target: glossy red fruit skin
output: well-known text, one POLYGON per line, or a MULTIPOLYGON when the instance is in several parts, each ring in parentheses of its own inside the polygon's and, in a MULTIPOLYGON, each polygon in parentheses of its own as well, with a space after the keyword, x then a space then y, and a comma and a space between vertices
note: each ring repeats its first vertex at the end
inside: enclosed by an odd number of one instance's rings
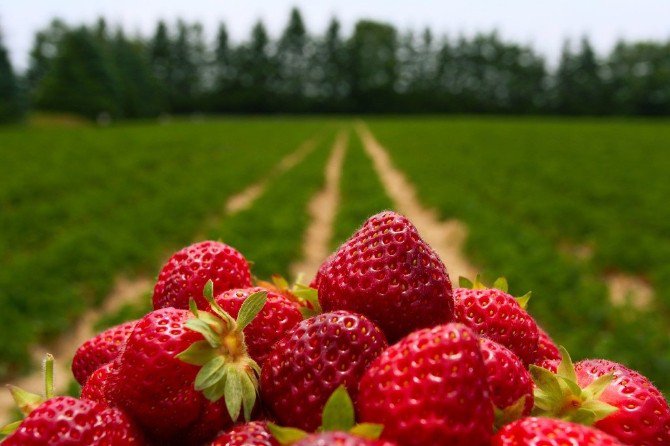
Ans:
POLYGON ((488 373, 480 349, 478 336, 469 328, 462 324, 451 323, 431 328, 415 331, 386 350, 371 365, 361 379, 357 404, 359 421, 384 424, 382 438, 394 441, 403 446, 488 446, 493 431, 493 412, 487 380, 488 373))
POLYGON ((386 211, 370 217, 352 237, 342 245, 328 262, 319 281, 319 300, 324 311, 347 310, 365 315, 378 325, 384 332, 391 344, 414 330, 446 323, 453 320, 453 307, 452 286, 444 265, 432 248, 421 239, 416 229, 408 219, 394 212, 386 211))
POLYGON ((561 354, 556 344, 546 332, 545 330, 538 326, 538 346, 535 359, 532 364, 542 366, 542 363, 548 360, 561 360, 561 354))
POLYGON ((620 410, 595 423, 595 427, 615 437, 625 444, 636 446, 653 446, 670 445, 670 409, 667 402, 659 390, 644 376, 617 363, 601 359, 579 361, 574 365, 580 387, 585 387, 598 377, 612 372, 615 377, 599 399, 616 407, 620 410))
POLYGON ((516 421, 506 425, 494 436, 490 446, 619 446, 623 446, 617 439, 594 428, 555 419, 528 417, 516 421))
POLYGON ((246 424, 239 425, 222 434, 212 441, 211 446, 281 446, 278 442, 267 429, 267 423, 263 422, 254 421, 246 424))
POLYGON ((106 404, 113 405, 107 393, 107 387, 112 379, 114 372, 115 363, 113 361, 102 366, 91 375, 82 389, 80 398, 106 404))
POLYGON ((185 322, 193 316, 189 311, 170 308, 166 308, 149 313, 138 321, 135 329, 126 342, 126 346, 117 360, 116 372, 118 376, 107 389, 107 394, 111 401, 130 415, 157 444, 199 444, 212 439, 218 432, 231 426, 232 422, 225 407, 224 397, 215 403, 209 402, 202 393, 194 389, 194 383, 199 367, 184 362, 174 357, 195 342, 203 340, 202 335, 185 327, 185 322))
POLYGON ((215 299, 220 306, 236 319, 240 308, 246 298, 256 292, 263 291, 267 292, 267 300, 262 310, 256 317, 244 330, 245 338, 250 356, 261 366, 275 343, 291 328, 303 320, 297 305, 285 297, 275 292, 258 287, 229 290, 218 295, 215 299))
POLYGON ((523 416, 529 415, 533 406, 533 382, 530 374, 520 359, 508 349, 495 342, 485 338, 480 338, 480 345, 483 357, 488 373, 491 400, 497 408, 504 409, 514 404, 522 397, 526 397, 523 416))
POLYGON ((72 368, 73 375, 79 384, 83 386, 86 382, 90 375, 102 366, 114 360, 118 355, 120 350, 133 329, 137 321, 131 321, 112 327, 106 330, 82 344, 77 350, 73 359, 72 368))
POLYGON ((382 440, 372 440, 366 439, 342 432, 326 432, 311 435, 293 444, 292 446, 397 446, 393 442, 382 440))
POLYGON ((2 442, 2 446, 128 446, 132 445, 139 446, 145 444, 141 433, 128 416, 121 411, 96 402, 68 397, 57 397, 46 401, 39 406, 26 417, 16 431, 2 442))
POLYGON ((511 350, 527 365, 531 364, 536 359, 539 335, 538 327, 533 319, 518 303, 514 297, 498 289, 476 289, 458 288, 454 290, 455 320, 468 326, 481 336, 489 338, 511 350))
POLYGON ((309 432, 314 431, 321 425, 321 414, 327 400, 340 384, 345 385, 352 399, 356 398, 359 379, 368 366, 387 346, 384 335, 378 327, 364 316, 344 311, 336 311, 315 316, 301 322, 295 326, 276 344, 267 358, 261 372, 261 394, 263 402, 277 420, 279 425, 297 427, 309 432))
POLYGON ((202 310, 209 310, 209 305, 203 296, 203 289, 207 281, 211 279, 214 285, 214 291, 217 293, 234 288, 243 288, 251 286, 251 277, 248 263, 241 253, 226 244, 213 241, 204 241, 186 247, 174 254, 162 268, 154 288, 153 297, 154 310, 170 307, 188 310, 190 297, 195 299, 198 308, 202 310))

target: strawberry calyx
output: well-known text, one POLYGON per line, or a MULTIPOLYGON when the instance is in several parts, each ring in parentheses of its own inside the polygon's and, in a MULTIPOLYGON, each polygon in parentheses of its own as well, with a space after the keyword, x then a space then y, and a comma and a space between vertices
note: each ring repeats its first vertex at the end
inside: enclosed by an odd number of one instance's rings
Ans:
MULTIPOLYGON (((346 432, 359 437, 371 440, 376 440, 380 437, 384 426, 380 424, 368 423, 356 423, 353 403, 345 387, 341 384, 332 394, 327 401, 322 412, 322 424, 317 432, 346 432)), ((282 445, 290 445, 308 436, 308 433, 298 428, 279 426, 273 423, 268 423, 268 429, 278 442, 282 445)))
POLYGON ((281 275, 275 274, 271 276, 271 282, 265 281, 257 281, 257 285, 261 287, 275 292, 287 298, 298 305, 299 310, 305 319, 314 316, 323 312, 319 302, 317 290, 303 283, 304 274, 300 273, 292 285, 281 275))
POLYGON ((617 411, 619 409, 599 399, 614 378, 612 373, 601 376, 584 388, 579 387, 574 366, 569 354, 565 348, 559 347, 562 358, 556 373, 535 365, 530 365, 530 372, 535 384, 534 397, 535 403, 532 411, 532 415, 559 419, 590 426, 617 411))
MULTIPOLYGON (((473 290, 496 289, 508 294, 509 287, 507 279, 504 277, 499 277, 494 281, 493 285, 489 286, 482 281, 480 275, 478 274, 473 281, 461 276, 459 279, 459 287, 473 290)), ((529 301, 533 292, 529 291, 525 294, 517 297, 513 296, 522 309, 526 310, 529 301)))
MULTIPOLYGON (((29 392, 16 386, 10 385, 7 386, 17 406, 23 417, 27 416, 40 405, 46 401, 54 397, 54 374, 53 367, 54 359, 53 355, 47 353, 42 363, 44 386, 44 392, 42 395, 29 392)), ((22 419, 0 427, 0 435, 9 435, 16 430, 23 420, 22 419)))
POLYGON ((256 400, 259 384, 260 367, 248 354, 243 331, 262 309, 267 299, 267 293, 262 291, 251 294, 243 303, 236 319, 221 308, 213 298, 213 283, 210 279, 204 287, 203 295, 210 305, 211 312, 198 310, 194 300, 190 300, 190 309, 194 316, 185 323, 186 327, 201 334, 205 340, 195 342, 175 357, 184 362, 201 367, 195 379, 194 388, 202 393, 210 402, 215 402, 224 397, 228 413, 233 421, 237 421, 241 411, 248 422, 256 400))
POLYGON ((499 408, 494 405, 494 428, 499 429, 505 425, 522 418, 528 396, 524 395, 515 402, 504 408, 499 408))

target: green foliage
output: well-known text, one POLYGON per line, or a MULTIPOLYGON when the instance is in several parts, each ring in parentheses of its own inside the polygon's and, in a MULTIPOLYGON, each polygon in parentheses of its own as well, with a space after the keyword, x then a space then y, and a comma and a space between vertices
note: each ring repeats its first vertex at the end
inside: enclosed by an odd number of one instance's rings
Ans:
MULTIPOLYGON (((0 133, 0 252, 0 337, 14 341, 0 343, 0 377, 27 364, 27 346, 71 328, 72 322, 89 306, 94 305, 109 292, 115 278, 120 274, 156 273, 167 254, 193 241, 192 237, 207 229, 207 219, 222 213, 226 198, 266 175, 277 162, 320 128, 318 121, 271 120, 232 120, 164 125, 140 125, 105 128, 49 129, 2 129, 0 133)), ((299 245, 300 235, 286 236, 299 245)))
POLYGON ((18 121, 22 116, 21 94, 18 81, 13 71, 7 51, 3 44, 1 30, 0 33, 0 123, 12 122, 18 121))
POLYGON ((577 356, 605 357, 625 363, 649 376, 665 391, 670 390, 670 342, 667 333, 670 311, 670 272, 666 264, 670 254, 670 209, 666 204, 670 189, 667 172, 670 161, 659 143, 670 137, 670 129, 665 122, 579 121, 459 118, 453 119, 371 121, 372 130, 390 151, 397 166, 401 166, 415 183, 426 204, 439 210, 443 218, 459 218, 469 227, 467 254, 489 279, 502 275, 508 278, 513 294, 534 290, 529 309, 557 340, 577 356), (655 293, 654 301, 648 310, 611 306, 603 276, 610 271, 621 271, 642 276, 652 283, 655 293), (593 255, 584 257, 573 255, 576 247, 593 255))
POLYGON ((340 185, 340 207, 338 208, 333 230, 333 238, 330 246, 335 249, 356 231, 368 217, 383 210, 392 209, 392 204, 385 192, 367 154, 363 151, 363 147, 359 138, 352 134, 350 134, 349 145, 344 162, 340 185))
POLYGON ((309 217, 306 211, 309 200, 323 185, 323 173, 332 140, 332 132, 328 131, 328 138, 322 137, 316 148, 299 164, 272 180, 271 184, 251 208, 224 219, 220 227, 212 229, 209 234, 211 238, 219 238, 237 248, 250 260, 254 262, 252 271, 255 276, 266 280, 273 274, 279 274, 285 277, 289 277, 291 263, 299 259, 302 253, 303 234, 309 222, 309 217))

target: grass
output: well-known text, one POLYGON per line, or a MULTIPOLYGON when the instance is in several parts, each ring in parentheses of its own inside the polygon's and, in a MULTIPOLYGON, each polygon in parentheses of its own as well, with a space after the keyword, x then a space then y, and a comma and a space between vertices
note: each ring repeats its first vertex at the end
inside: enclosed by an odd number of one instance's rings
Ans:
POLYGON ((670 207, 666 204, 670 191, 670 153, 664 145, 670 136, 670 125, 664 121, 631 121, 476 118, 370 120, 372 131, 390 151, 397 166, 405 170, 417 186, 423 200, 440 211, 443 218, 455 217, 464 221, 471 230, 467 245, 468 256, 491 278, 497 275, 507 275, 515 292, 535 291, 530 308, 555 337, 577 356, 600 356, 622 361, 650 376, 666 392, 670 390, 670 344, 667 329, 670 318, 670 263, 670 207), (656 294, 653 306, 646 311, 611 307, 602 277, 610 271, 621 271, 641 276, 651 282, 656 294), (593 256, 585 259, 570 255, 560 248, 565 245, 588 246, 593 256))
POLYGON ((99 302, 119 274, 155 273, 165 254, 190 242, 209 215, 221 213, 227 197, 262 177, 285 155, 323 129, 319 121, 288 119, 228 119, 202 122, 175 122, 168 125, 134 124, 100 128, 32 128, 12 127, 0 130, 0 253, 0 338, 13 341, 0 343, 0 377, 27 365, 28 345, 63 331, 89 306, 99 302))

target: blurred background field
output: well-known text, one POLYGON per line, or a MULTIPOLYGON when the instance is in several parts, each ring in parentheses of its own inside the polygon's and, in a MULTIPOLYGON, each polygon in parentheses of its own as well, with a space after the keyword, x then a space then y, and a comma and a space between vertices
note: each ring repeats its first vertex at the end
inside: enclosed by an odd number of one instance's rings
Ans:
MULTIPOLYGON (((348 134, 329 246, 333 250, 370 215, 393 205, 356 129, 363 122, 417 189, 418 199, 442 220, 457 220, 465 229, 464 255, 488 280, 504 274, 517 295, 533 289, 530 309, 544 327, 577 357, 609 357, 641 370, 668 394, 670 382, 670 40, 664 37, 614 39, 606 51, 596 48, 587 34, 574 36, 552 57, 533 45, 494 31, 461 33, 378 20, 332 20, 316 31, 297 9, 285 10, 277 33, 258 20, 240 37, 223 24, 212 28, 192 19, 154 20, 141 32, 114 20, 53 20, 36 28, 22 67, 0 42, 0 140, 0 340, 0 365, 2 383, 33 370, 36 345, 54 346, 92 308, 100 308, 115 291, 120 279, 151 281, 170 252, 198 239, 219 238, 241 250, 254 264, 253 274, 266 279, 273 273, 288 275, 304 254, 304 236, 313 219, 308 210, 312 198, 325 187, 324 172, 337 134, 348 134), (227 207, 233 197, 245 199, 237 209, 227 207)), ((96 320, 96 330, 147 312, 150 289, 142 289, 135 298, 96 320)))

